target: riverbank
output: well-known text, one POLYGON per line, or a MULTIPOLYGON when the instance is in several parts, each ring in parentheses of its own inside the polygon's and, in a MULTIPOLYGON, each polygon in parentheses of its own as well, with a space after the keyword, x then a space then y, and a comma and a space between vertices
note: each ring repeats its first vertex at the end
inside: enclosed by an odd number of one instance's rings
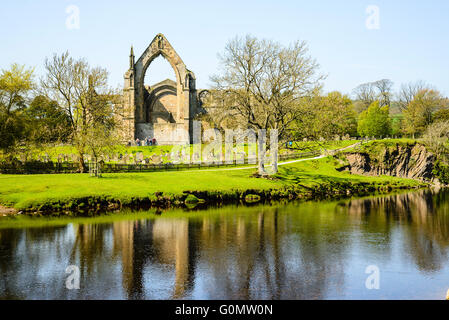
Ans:
POLYGON ((220 204, 242 202, 250 203, 286 199, 290 200, 301 199, 307 200, 351 196, 361 196, 377 192, 384 193, 400 189, 413 189, 427 186, 427 184, 414 180, 383 176, 379 177, 366 177, 337 171, 338 161, 330 157, 310 161, 293 163, 280 167, 277 175, 269 179, 254 177, 255 169, 212 171, 195 171, 105 174, 102 178, 92 178, 88 174, 32 175, 0 175, 0 204, 26 214, 43 214, 84 215, 104 211, 126 208, 144 209, 153 207, 158 208, 193 206, 198 202, 209 204, 220 204))

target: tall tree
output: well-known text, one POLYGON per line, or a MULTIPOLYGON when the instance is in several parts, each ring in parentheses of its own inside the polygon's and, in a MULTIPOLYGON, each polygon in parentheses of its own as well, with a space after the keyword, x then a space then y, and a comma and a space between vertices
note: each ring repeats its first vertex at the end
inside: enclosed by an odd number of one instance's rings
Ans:
POLYGON ((391 80, 387 79, 384 79, 376 81, 372 84, 377 88, 377 98, 381 107, 386 106, 391 106, 391 100, 393 93, 392 94, 393 83, 391 80))
POLYGON ((364 83, 355 88, 353 91, 354 96, 357 103, 356 108, 358 112, 361 112, 367 109, 377 98, 376 87, 372 84, 374 83, 364 83))
MULTIPOLYGON (((310 94, 319 87, 324 76, 317 73, 319 66, 316 61, 309 56, 306 43, 298 41, 286 47, 276 42, 268 40, 261 40, 248 35, 243 38, 237 37, 227 43, 223 54, 219 56, 222 69, 222 73, 211 78, 215 88, 210 92, 215 94, 215 101, 223 101, 223 112, 233 114, 240 127, 244 129, 264 130, 277 129, 280 141, 285 136, 289 127, 300 115, 299 105, 301 98, 310 94)), ((259 161, 259 173, 264 175, 265 171, 263 161, 259 161)), ((274 172, 278 165, 274 164, 274 172)), ((261 146, 258 152, 263 152, 261 146)), ((276 155, 278 150, 272 150, 276 155)), ((260 153, 259 158, 264 158, 260 153)))
POLYGON ((439 158, 444 155, 447 155, 448 151, 449 131, 449 120, 439 120, 429 125, 424 132, 423 136, 423 140, 439 158))
POLYGON ((380 107, 387 106, 391 106, 391 99, 393 95, 392 90, 393 86, 393 82, 388 79, 384 79, 373 82, 370 82, 362 84, 355 88, 353 92, 356 102, 356 109, 361 112, 367 109, 374 101, 379 101, 380 107))
POLYGON ((23 66, 16 64, 12 64, 9 70, 2 70, 0 77, 0 149, 4 152, 10 152, 16 145, 18 141, 25 138, 26 130, 26 123, 24 119, 23 112, 27 105, 29 99, 28 94, 34 87, 33 76, 33 69, 27 69, 23 66))
POLYGON ((407 107, 418 93, 423 90, 426 89, 432 89, 423 81, 417 81, 415 82, 411 82, 403 84, 402 84, 397 97, 399 104, 399 106, 402 111, 406 109, 407 107))
POLYGON ((405 131, 410 134, 414 135, 423 133, 427 126, 433 122, 435 113, 441 110, 448 108, 447 102, 438 91, 430 89, 425 89, 420 91, 416 94, 403 112, 404 116, 405 131))
POLYGON ((318 141, 322 138, 327 139, 331 139, 338 135, 339 136, 347 135, 354 136, 357 134, 357 125, 356 114, 352 100, 347 95, 343 95, 339 92, 332 92, 324 96, 320 95, 312 96, 304 98, 301 104, 302 116, 297 119, 292 129, 292 136, 293 140, 303 140, 305 137, 307 140, 318 141))
POLYGON ((106 129, 110 130, 113 125, 113 121, 114 117, 111 113, 111 107, 116 101, 117 96, 107 87, 107 79, 108 75, 105 69, 98 67, 92 67, 83 59, 74 59, 66 52, 59 56, 55 54, 52 58, 45 61, 46 76, 41 79, 41 86, 46 97, 57 102, 68 116, 71 128, 71 142, 76 148, 78 152, 80 160, 79 164, 80 172, 84 172, 84 156, 86 152, 86 137, 90 135, 91 129, 101 125, 106 129))
POLYGON ((44 96, 39 95, 34 98, 25 112, 26 114, 29 126, 28 135, 28 139, 29 139, 36 144, 43 144, 55 142, 66 142, 71 133, 70 120, 68 116, 56 101, 52 101, 44 96))

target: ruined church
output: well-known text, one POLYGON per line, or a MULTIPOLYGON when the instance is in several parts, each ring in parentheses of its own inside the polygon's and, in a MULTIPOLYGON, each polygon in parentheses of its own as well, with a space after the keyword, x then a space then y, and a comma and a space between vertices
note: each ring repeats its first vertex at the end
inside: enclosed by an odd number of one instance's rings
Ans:
POLYGON ((200 101, 198 92, 195 85, 196 79, 194 73, 186 68, 185 64, 163 34, 158 34, 136 62, 132 46, 129 61, 129 67, 124 76, 125 80, 123 92, 123 106, 124 112, 122 121, 123 127, 123 141, 143 140, 148 138, 157 140, 157 144, 163 145, 184 144, 192 143, 193 133, 193 119, 200 110, 200 101), (144 85, 145 74, 152 61, 161 55, 170 63, 176 76, 176 81, 167 80, 148 86, 144 85))

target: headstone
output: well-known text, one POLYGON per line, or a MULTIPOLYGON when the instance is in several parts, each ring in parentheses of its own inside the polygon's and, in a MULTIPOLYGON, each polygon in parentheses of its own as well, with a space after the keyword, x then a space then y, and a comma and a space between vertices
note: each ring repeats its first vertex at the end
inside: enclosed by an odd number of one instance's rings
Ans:
POLYGON ((162 161, 162 157, 159 155, 152 155, 151 160, 152 163, 156 164, 160 164, 162 161))
POLYGON ((193 155, 193 159, 192 159, 194 163, 197 163, 201 161, 200 156, 198 153, 199 152, 195 152, 193 155))

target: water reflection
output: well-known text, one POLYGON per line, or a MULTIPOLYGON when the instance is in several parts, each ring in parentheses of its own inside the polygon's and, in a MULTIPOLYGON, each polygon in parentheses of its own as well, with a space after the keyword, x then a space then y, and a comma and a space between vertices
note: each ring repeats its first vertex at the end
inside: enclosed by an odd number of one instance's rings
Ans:
POLYGON ((200 215, 166 215, 156 218, 96 224, 72 224, 62 227, 11 229, 0 230, 0 297, 27 299, 117 299, 260 299, 411 298, 442 298, 449 285, 448 247, 449 243, 449 192, 425 190, 413 193, 334 202, 317 202, 293 204, 279 206, 231 207, 209 210, 200 215), (370 291, 365 288, 365 268, 372 264, 379 266, 382 275, 381 290, 370 291), (65 268, 70 265, 79 266, 81 273, 81 290, 65 289, 65 268))

